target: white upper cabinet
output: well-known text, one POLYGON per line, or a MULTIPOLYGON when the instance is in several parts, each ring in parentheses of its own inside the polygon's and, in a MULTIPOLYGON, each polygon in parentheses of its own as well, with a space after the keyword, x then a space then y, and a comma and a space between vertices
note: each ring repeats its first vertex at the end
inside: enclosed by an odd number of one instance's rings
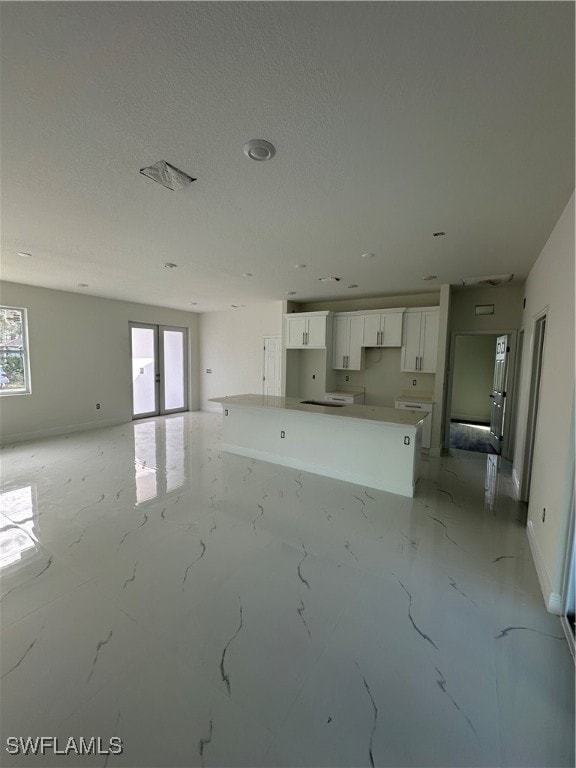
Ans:
POLYGON ((362 346, 367 347, 398 347, 402 346, 402 336, 404 308, 396 308, 389 310, 384 310, 376 312, 364 313, 362 346))
POLYGON ((334 317, 334 332, 332 369, 360 370, 362 366, 362 349, 363 327, 363 315, 353 315, 341 314, 334 317))
POLYGON ((327 324, 328 312, 316 312, 312 313, 293 313, 284 315, 285 321, 285 344, 286 348, 312 348, 319 349, 326 348, 327 334, 327 324))
POLYGON ((407 372, 414 372, 435 373, 436 369, 439 323, 439 307, 427 307, 425 308, 409 309, 404 313, 402 350, 401 359, 401 370, 407 372))

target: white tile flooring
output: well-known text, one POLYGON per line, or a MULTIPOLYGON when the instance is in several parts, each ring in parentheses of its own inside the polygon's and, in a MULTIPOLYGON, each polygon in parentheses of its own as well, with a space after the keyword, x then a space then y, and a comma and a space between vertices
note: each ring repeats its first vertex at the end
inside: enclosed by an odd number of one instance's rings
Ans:
POLYGON ((574 766, 574 666, 558 620, 545 612, 518 505, 511 499, 509 474, 496 456, 455 451, 452 456, 427 462, 414 500, 219 452, 220 416, 198 412, 17 445, 3 450, 2 543, 2 765, 67 766, 464 766, 574 766), (58 736, 61 752, 71 737, 121 737, 123 755, 7 755, 6 737, 58 736))

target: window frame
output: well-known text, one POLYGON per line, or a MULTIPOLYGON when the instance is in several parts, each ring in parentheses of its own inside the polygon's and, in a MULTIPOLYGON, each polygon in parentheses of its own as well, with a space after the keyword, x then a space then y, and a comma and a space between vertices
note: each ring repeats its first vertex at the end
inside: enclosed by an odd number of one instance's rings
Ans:
POLYGON ((17 396, 28 395, 32 393, 31 382, 31 372, 29 347, 28 326, 27 308, 10 306, 0 304, 0 310, 16 311, 21 313, 22 325, 22 354, 24 373, 24 389, 16 391, 12 390, 7 390, 0 388, 0 398, 8 396, 17 396))

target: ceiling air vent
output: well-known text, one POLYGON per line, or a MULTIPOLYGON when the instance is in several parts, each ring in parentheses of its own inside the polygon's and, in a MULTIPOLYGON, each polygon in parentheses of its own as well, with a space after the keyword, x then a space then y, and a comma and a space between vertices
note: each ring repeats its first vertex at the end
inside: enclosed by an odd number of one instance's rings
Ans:
POLYGON ((499 275, 479 277, 467 278, 462 280, 462 286, 494 286, 509 282, 513 279, 514 275, 512 274, 507 274, 503 275, 499 275))
POLYGON ((150 166, 140 169, 141 174, 160 184, 166 188, 174 191, 183 189, 197 179, 191 177, 182 171, 163 160, 161 160, 150 166))

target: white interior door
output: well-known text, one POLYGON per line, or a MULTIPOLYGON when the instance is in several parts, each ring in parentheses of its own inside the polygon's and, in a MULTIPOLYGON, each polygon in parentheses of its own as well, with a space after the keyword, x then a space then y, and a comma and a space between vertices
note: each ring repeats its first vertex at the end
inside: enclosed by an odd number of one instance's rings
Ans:
POLYGON ((506 406, 506 396, 508 361, 508 357, 510 350, 508 334, 497 337, 493 387, 490 397, 492 400, 491 408, 490 431, 490 444, 499 455, 502 451, 506 406))
POLYGON ((263 394, 266 395, 280 396, 281 392, 281 341, 279 336, 265 336, 264 341, 263 383, 263 394))
POLYGON ((130 323, 130 332, 132 379, 133 418, 141 418, 187 410, 187 329, 174 327, 140 323, 130 323))

